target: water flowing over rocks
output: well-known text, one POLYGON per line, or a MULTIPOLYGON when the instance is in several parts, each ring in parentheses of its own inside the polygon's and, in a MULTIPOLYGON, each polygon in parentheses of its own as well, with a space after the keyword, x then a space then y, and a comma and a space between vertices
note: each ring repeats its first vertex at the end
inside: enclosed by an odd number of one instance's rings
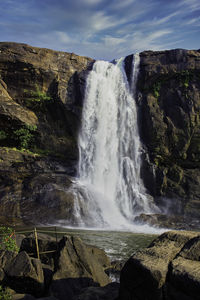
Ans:
MULTIPOLYGON (((78 56, 74 54, 33 47, 23 44, 5 42, 0 44, 0 223, 5 224, 25 224, 53 223, 60 220, 67 225, 77 225, 77 216, 72 213, 79 208, 79 213, 88 211, 84 203, 78 207, 73 194, 70 189, 74 180, 69 176, 76 176, 79 156, 78 145, 78 134, 80 127, 86 84, 86 78, 95 63, 93 59, 78 56)), ((141 175, 145 189, 150 197, 160 209, 161 214, 172 214, 179 224, 180 217, 194 219, 198 219, 200 215, 200 168, 199 164, 200 150, 199 142, 200 130, 199 112, 200 102, 200 51, 177 49, 165 51, 147 51, 140 53, 140 67, 135 98, 137 105, 137 117, 140 136, 142 143, 142 159, 141 175)), ((125 57, 125 71, 130 85, 132 87, 133 55, 125 57)), ((157 223, 163 226, 160 218, 157 223)), ((95 202, 93 207, 97 208, 95 202)))
MULTIPOLYGON (((83 197, 81 192, 77 194, 78 207, 83 203, 88 202, 88 214, 93 218, 95 227, 126 228, 130 228, 131 223, 133 223, 133 216, 141 212, 151 213, 155 208, 152 200, 144 188, 143 182, 140 176, 141 162, 141 144, 138 130, 137 109, 134 97, 135 95, 137 79, 139 71, 140 59, 139 54, 135 54, 133 58, 131 78, 131 82, 129 85, 124 68, 124 59, 120 59, 111 63, 103 61, 98 61, 94 63, 93 68, 87 78, 82 117, 82 123, 79 135, 79 150, 80 154, 79 163, 79 182, 89 191, 83 197)), ((77 209, 77 217, 85 224, 81 214, 77 209)))

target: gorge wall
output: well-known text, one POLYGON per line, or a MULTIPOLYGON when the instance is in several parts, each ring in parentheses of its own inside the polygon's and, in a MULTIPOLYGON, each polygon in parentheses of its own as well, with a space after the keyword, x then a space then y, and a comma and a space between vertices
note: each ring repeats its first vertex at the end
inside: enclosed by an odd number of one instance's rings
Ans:
MULTIPOLYGON (((77 137, 80 122, 86 75, 92 67, 94 60, 73 54, 32 47, 24 44, 8 43, 0 43, 0 206, 1 222, 5 222, 5 217, 10 217, 9 222, 19 223, 24 222, 48 223, 58 219, 70 219, 73 206, 73 196, 68 191, 71 181, 70 175, 75 175, 78 158, 77 137)), ((158 205, 172 210, 173 212, 195 216, 200 216, 200 121, 199 117, 200 93, 200 51, 173 50, 158 52, 147 51, 140 54, 141 61, 138 82, 137 102, 138 106, 140 135, 144 146, 142 176, 146 187, 158 205)), ((131 76, 132 54, 126 58, 126 69, 128 80, 131 76)))
POLYGON ((195 216, 199 216, 200 200, 200 123, 199 115, 200 109, 200 51, 187 51, 182 49, 159 52, 145 52, 141 53, 141 63, 138 86, 138 103, 140 111, 141 137, 149 156, 149 162, 146 158, 146 167, 144 164, 143 176, 147 187, 155 198, 156 202, 175 213, 195 216), (146 168, 149 170, 146 174, 146 168))

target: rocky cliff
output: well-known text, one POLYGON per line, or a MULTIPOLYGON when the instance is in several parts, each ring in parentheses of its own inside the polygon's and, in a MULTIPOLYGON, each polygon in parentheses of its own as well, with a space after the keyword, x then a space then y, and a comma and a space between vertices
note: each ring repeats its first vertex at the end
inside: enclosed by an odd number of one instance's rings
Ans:
POLYGON ((200 216, 200 50, 196 51, 190 51, 178 49, 174 50, 157 52, 147 51, 140 54, 141 60, 138 84, 138 94, 137 98, 139 111, 139 122, 141 137, 145 149, 142 175, 147 188, 155 198, 156 203, 166 211, 189 216, 200 216))
POLYGON ((24 44, 10 43, 0 43, 0 207, 2 222, 5 222, 4 217, 10 222, 19 222, 23 217, 27 220, 36 222, 52 220, 51 214, 54 220, 58 212, 60 218, 65 218, 73 206, 71 196, 65 193, 71 179, 65 174, 74 174, 78 158, 77 141, 77 132, 80 121, 85 74, 92 65, 93 59, 78 56, 72 53, 66 53, 32 47, 24 44), (63 216, 60 215, 61 211, 65 212, 63 216))
MULTIPOLYGON (((86 75, 91 68, 94 61, 89 58, 78 56, 72 53, 67 53, 32 47, 24 44, 8 43, 0 43, 0 203, 1 219, 4 223, 4 217, 10 217, 9 221, 17 222, 22 219, 27 222, 50 222, 56 219, 68 219, 70 223, 74 221, 70 219, 73 206, 73 196, 68 189, 71 183, 70 175, 75 175, 78 157, 77 142, 77 132, 79 128, 86 75)), ((172 50, 157 52, 147 51, 140 54, 141 60, 138 84, 137 102, 138 106, 140 134, 144 146, 142 175, 146 187, 157 203, 166 212, 190 216, 200 216, 200 122, 199 114, 200 108, 200 51, 172 50)), ((126 70, 129 80, 133 56, 126 57, 126 70)))

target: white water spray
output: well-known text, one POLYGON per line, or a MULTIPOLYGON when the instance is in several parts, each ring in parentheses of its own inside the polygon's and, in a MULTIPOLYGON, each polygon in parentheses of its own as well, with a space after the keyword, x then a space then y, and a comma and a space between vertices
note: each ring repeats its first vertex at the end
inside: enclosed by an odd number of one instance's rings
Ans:
POLYGON ((105 226, 114 228, 127 227, 133 220, 134 216, 142 212, 149 213, 151 210, 151 198, 146 193, 140 174, 141 158, 140 160, 141 145, 138 131, 136 103, 134 98, 137 79, 139 68, 139 53, 133 56, 132 83, 129 85, 124 69, 124 60, 120 59, 115 63, 111 63, 103 61, 98 61, 94 63, 93 69, 88 75, 86 87, 84 105, 82 115, 82 125, 79 136, 79 180, 74 191, 75 199, 75 216, 80 225, 85 225, 101 227, 105 226))

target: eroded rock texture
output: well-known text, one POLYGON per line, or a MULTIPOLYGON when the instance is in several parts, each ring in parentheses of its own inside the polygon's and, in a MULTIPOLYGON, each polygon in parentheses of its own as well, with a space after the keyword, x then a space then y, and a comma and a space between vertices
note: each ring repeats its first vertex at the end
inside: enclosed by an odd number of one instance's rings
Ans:
POLYGON ((86 71, 92 67, 93 59, 78 56, 72 53, 67 53, 32 47, 24 44, 10 43, 0 43, 0 212, 2 223, 12 223, 19 224, 23 222, 45 223, 57 219, 64 219, 69 218, 73 204, 72 196, 65 192, 70 184, 70 179, 66 174, 75 174, 78 156, 77 143, 77 133, 80 121, 86 71))
POLYGON ((149 300, 177 300, 181 299, 188 300, 194 300, 199 299, 200 279, 199 245, 199 233, 195 232, 179 231, 171 231, 163 234, 153 241, 148 248, 136 252, 126 263, 121 272, 120 289, 120 293, 119 300, 129 300, 133 299, 140 300, 144 299, 149 300))
POLYGON ((141 137, 146 150, 142 173, 146 187, 154 197, 158 205, 175 214, 185 214, 189 216, 200 216, 200 51, 174 50, 158 52, 147 51, 140 54, 141 58, 137 98, 139 110, 139 121, 141 137))
MULTIPOLYGON (((89 58, 78 56, 74 54, 33 47, 24 44, 10 43, 0 43, 0 214, 1 222, 16 223, 20 225, 21 221, 31 223, 52 222, 58 219, 68 220, 72 225, 73 196, 69 189, 71 181, 68 175, 75 175, 78 158, 77 135, 80 124, 86 76, 94 61, 89 58)), ((157 205, 162 208, 164 213, 168 213, 185 217, 181 222, 185 224, 185 218, 200 216, 200 122, 199 114, 200 100, 200 51, 178 50, 165 51, 148 51, 140 53, 141 61, 138 82, 137 102, 138 106, 140 134, 144 146, 143 165, 141 174, 147 189, 154 198, 157 205)), ((132 60, 133 56, 127 56, 125 63, 127 78, 131 79, 132 60)))

